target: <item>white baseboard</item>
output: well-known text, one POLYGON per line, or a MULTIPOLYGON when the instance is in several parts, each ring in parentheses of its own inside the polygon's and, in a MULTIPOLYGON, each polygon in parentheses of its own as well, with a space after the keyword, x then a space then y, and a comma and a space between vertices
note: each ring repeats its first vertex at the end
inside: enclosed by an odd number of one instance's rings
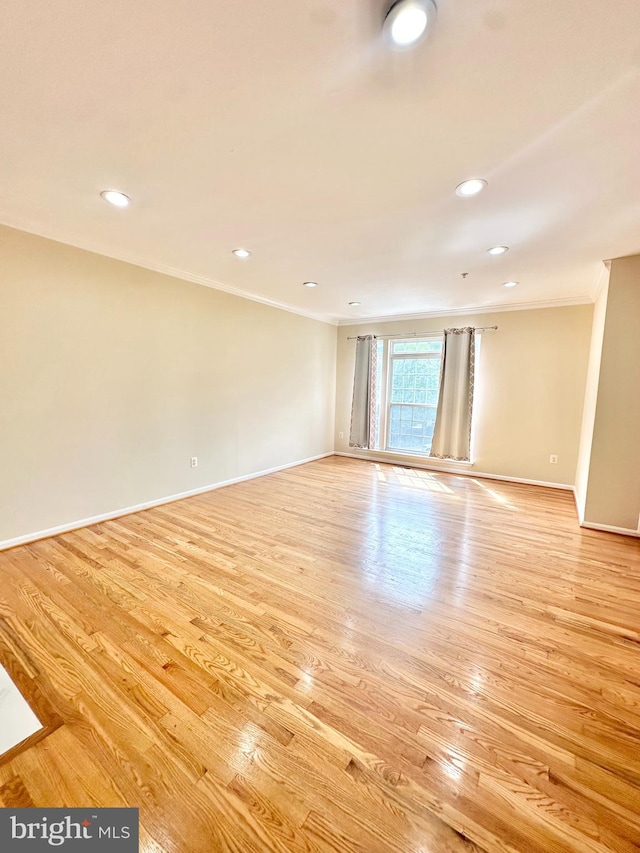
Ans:
POLYGON ((640 538, 640 519, 638 530, 636 530, 608 525, 604 525, 585 521, 584 517, 579 504, 576 489, 573 489, 579 524, 581 528, 590 529, 605 532, 612 533, 640 538))
POLYGON ((5 540, 0 540, 0 551, 54 536, 101 522, 110 520, 172 502, 201 494, 227 486, 253 479, 334 455, 332 451, 304 459, 205 486, 135 505, 67 523, 54 527, 5 540))
MULTIPOLYGON (((0 552, 5 550, 106 521, 201 494, 238 483, 254 479, 334 455, 366 461, 375 461, 398 466, 409 467, 479 478, 496 480, 572 491, 575 497, 575 487, 570 485, 512 477, 469 470, 468 465, 457 468, 445 465, 423 463, 388 458, 375 454, 353 453, 331 451, 282 465, 179 493, 60 525, 47 529, 0 541, 0 552)), ((579 519, 580 526, 584 528, 630 536, 640 538, 640 529, 636 531, 630 529, 587 522, 579 519)))
POLYGON ((585 521, 580 521, 580 527, 582 528, 611 533, 640 538, 640 531, 608 525, 604 525, 585 521))
POLYGON ((485 479, 490 479, 508 482, 539 486, 569 491, 575 490, 572 485, 521 478, 512 477, 470 470, 468 463, 462 463, 463 467, 456 468, 449 465, 443 465, 432 463, 421 463, 410 460, 400 460, 396 457, 384 457, 380 455, 360 453, 360 454, 335 451, 335 455, 367 461, 375 461, 396 466, 416 468, 485 479))
POLYGON ((526 479, 472 471, 468 469, 468 464, 463 468, 456 468, 434 464, 422 463, 411 461, 400 461, 396 458, 386 458, 380 455, 360 453, 360 454, 335 451, 335 455, 367 461, 375 461, 397 466, 418 468, 426 470, 437 471, 465 476, 538 486, 563 490, 572 492, 576 503, 579 526, 583 528, 640 538, 640 528, 636 531, 630 529, 587 522, 581 518, 575 487, 571 485, 526 479))

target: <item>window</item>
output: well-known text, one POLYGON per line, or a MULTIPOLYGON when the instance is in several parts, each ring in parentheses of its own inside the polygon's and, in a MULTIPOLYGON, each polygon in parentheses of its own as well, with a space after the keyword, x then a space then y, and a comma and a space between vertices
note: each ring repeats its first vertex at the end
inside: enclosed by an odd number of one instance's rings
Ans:
POLYGON ((409 340, 378 340, 378 372, 376 440, 378 449, 407 452, 418 455, 428 455, 431 448, 438 399, 443 339, 413 339, 409 340))

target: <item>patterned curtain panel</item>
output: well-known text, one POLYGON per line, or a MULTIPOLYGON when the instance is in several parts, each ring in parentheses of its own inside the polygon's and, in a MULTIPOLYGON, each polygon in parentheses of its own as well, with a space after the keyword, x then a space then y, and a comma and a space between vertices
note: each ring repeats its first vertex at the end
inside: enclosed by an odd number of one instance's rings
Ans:
POLYGON ((375 446, 375 422, 376 402, 375 398, 376 380, 377 350, 375 337, 371 335, 357 337, 356 346, 356 355, 349 446, 363 449, 369 449, 375 446))
POLYGON ((470 440, 474 385, 475 339, 475 329, 471 327, 445 330, 443 354, 441 366, 440 387, 433 438, 430 456, 438 458, 459 461, 470 461, 470 440))

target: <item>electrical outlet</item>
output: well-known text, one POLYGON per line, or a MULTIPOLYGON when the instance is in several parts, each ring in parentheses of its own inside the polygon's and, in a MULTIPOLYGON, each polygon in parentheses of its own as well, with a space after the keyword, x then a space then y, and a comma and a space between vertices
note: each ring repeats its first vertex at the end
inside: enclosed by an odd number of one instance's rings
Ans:
POLYGON ((558 456, 556 455, 550 455, 550 463, 553 464, 557 464, 558 462, 558 456))
POLYGON ((198 456, 194 456, 190 458, 190 467, 195 469, 198 465, 198 456))
POLYGON ((343 432, 339 432, 338 434, 340 439, 343 439, 344 438, 344 434, 343 432))

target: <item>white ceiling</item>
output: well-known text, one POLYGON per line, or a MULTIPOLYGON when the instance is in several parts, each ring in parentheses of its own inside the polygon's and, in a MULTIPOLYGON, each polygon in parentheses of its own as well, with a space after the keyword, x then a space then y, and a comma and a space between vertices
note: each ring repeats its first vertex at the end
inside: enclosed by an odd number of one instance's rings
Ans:
POLYGON ((0 71, 0 221, 68 243, 262 299, 333 321, 511 305, 563 304, 592 298, 601 259, 640 252, 640 2, 634 0, 441 0, 433 35, 413 52, 397 54, 385 51, 379 35, 385 5, 379 0, 189 0, 108 0, 0 0, 3 33, 0 71), (488 180, 488 189, 473 199, 459 199, 453 192, 458 182, 477 175, 488 180), (126 211, 110 207, 97 194, 105 188, 121 189, 135 200, 126 211), (512 247, 502 258, 489 258, 484 250, 498 243, 512 247), (230 255, 236 245, 252 249, 252 259, 241 262, 230 255), (301 286, 308 278, 320 282, 314 291, 301 286), (501 286, 509 278, 521 283, 510 291, 501 286))

